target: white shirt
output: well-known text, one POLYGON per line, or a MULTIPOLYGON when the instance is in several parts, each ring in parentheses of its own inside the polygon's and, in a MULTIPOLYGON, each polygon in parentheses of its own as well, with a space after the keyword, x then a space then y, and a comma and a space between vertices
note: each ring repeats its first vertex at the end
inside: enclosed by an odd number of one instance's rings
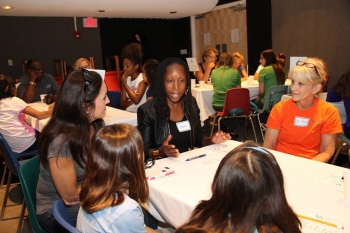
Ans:
MULTIPOLYGON (((134 80, 131 80, 131 76, 127 77, 127 84, 134 93, 138 88, 140 82, 143 81, 143 76, 141 72, 138 77, 134 80)), ((146 94, 145 94, 147 90, 146 90, 142 97, 141 101, 137 104, 138 105, 133 104, 126 108, 126 111, 133 112, 137 112, 138 107, 142 105, 142 104, 146 102, 146 94)), ((128 94, 126 92, 126 97, 129 98, 128 94)), ((131 101, 130 99, 129 101, 131 101)))
POLYGON ((36 140, 35 135, 35 130, 24 121, 25 114, 21 111, 27 107, 27 103, 17 97, 7 98, 0 100, 0 132, 3 136, 9 145, 12 150, 17 153, 23 152, 31 146, 36 140))

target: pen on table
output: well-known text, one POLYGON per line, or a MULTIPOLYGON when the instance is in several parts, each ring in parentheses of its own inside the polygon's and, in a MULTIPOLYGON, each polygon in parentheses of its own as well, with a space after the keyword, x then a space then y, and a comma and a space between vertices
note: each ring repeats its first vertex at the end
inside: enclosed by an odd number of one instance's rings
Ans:
POLYGON ((190 161, 196 159, 201 158, 207 155, 205 154, 201 154, 201 155, 189 158, 184 161, 190 161))
POLYGON ((338 225, 334 223, 332 223, 322 220, 314 218, 311 217, 298 214, 296 215, 300 218, 301 218, 316 222, 330 226, 335 227, 339 229, 343 229, 345 228, 341 225, 338 225))

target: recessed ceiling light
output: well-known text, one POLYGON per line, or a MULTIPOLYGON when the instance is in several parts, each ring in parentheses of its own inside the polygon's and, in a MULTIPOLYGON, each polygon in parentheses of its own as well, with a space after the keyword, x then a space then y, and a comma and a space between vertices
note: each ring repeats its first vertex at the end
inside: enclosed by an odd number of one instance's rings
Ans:
POLYGON ((104 13, 106 11, 104 10, 99 10, 96 12, 100 13, 104 13))
POLYGON ((169 13, 171 14, 176 14, 177 12, 176 11, 172 11, 172 12, 169 13))
POLYGON ((14 8, 15 7, 9 6, 2 6, 1 8, 5 10, 10 10, 14 8))

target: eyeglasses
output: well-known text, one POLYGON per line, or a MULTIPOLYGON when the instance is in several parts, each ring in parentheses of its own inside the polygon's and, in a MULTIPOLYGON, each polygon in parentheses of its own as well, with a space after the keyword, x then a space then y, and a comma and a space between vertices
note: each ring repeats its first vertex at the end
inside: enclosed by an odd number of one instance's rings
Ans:
POLYGON ((297 66, 305 66, 309 68, 314 68, 314 69, 318 76, 319 74, 317 68, 314 64, 310 63, 306 63, 302 61, 298 60, 296 63, 297 66))
POLYGON ((153 158, 148 159, 145 163, 145 169, 147 169, 153 167, 155 163, 155 159, 153 158))
POLYGON ((88 70, 84 69, 82 69, 85 81, 85 89, 93 80, 93 79, 90 72, 88 70))

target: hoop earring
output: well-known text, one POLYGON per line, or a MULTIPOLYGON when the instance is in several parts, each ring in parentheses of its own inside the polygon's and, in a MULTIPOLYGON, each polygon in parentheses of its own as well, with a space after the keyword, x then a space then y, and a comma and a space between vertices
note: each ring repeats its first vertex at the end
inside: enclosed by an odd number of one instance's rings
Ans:
POLYGON ((85 113, 91 118, 93 117, 92 113, 88 112, 85 113))
POLYGON ((185 95, 187 96, 188 91, 188 87, 186 87, 185 95))

